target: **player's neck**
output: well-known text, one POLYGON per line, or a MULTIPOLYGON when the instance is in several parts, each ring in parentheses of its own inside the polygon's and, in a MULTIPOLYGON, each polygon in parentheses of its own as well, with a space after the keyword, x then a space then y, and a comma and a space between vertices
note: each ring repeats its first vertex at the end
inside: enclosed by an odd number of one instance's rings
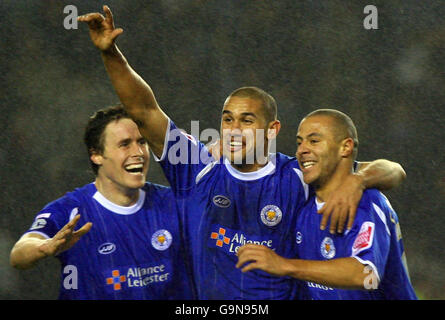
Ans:
POLYGON ((244 173, 253 172, 257 171, 266 166, 270 160, 269 157, 263 157, 262 156, 261 160, 256 159, 255 158, 254 163, 243 163, 239 164, 232 162, 229 164, 237 170, 244 173))
POLYGON ((331 194, 336 192, 343 182, 348 175, 351 174, 352 166, 349 162, 343 161, 338 164, 336 168, 328 178, 317 186, 314 186, 317 198, 319 201, 324 202, 328 199, 331 194))
POLYGON ((113 183, 108 182, 97 178, 95 182, 96 189, 107 199, 113 203, 120 206, 125 206, 125 207, 133 205, 138 201, 139 195, 139 189, 135 189, 123 188, 113 183))
POLYGON ((254 172, 259 170, 267 164, 260 164, 256 163, 252 164, 235 164, 231 163, 232 166, 237 170, 244 173, 250 172, 254 172))

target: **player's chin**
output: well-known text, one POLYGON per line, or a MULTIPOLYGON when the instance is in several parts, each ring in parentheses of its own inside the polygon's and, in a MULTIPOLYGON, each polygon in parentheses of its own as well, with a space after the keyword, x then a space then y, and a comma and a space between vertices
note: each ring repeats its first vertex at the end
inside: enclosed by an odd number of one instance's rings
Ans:
POLYGON ((245 150, 241 150, 236 152, 231 152, 230 155, 229 159, 231 163, 232 164, 237 165, 241 165, 252 164, 255 162, 254 161, 253 157, 250 157, 246 156, 245 150))
POLYGON ((141 188, 145 185, 146 181, 146 179, 145 175, 137 175, 133 176, 128 178, 130 179, 126 179, 126 186, 130 189, 136 189, 141 188))
POLYGON ((319 175, 314 172, 304 172, 303 175, 303 181, 307 184, 312 184, 316 182, 319 176, 319 175))

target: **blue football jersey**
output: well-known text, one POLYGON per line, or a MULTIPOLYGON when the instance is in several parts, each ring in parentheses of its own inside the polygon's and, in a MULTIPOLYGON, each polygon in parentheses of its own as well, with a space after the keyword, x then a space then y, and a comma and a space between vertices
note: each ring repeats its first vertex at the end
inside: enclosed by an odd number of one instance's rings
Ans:
POLYGON ((308 194, 308 186, 303 184, 301 172, 295 159, 279 153, 271 155, 268 163, 258 171, 246 173, 239 172, 224 158, 217 160, 213 159, 204 145, 193 137, 177 129, 171 120, 165 140, 163 155, 158 159, 173 190, 181 202, 187 248, 187 254, 191 256, 194 277, 199 299, 293 299, 295 294, 295 280, 287 277, 276 277, 257 270, 243 274, 236 266, 237 260, 236 253, 240 246, 249 243, 265 245, 285 257, 292 258, 296 256, 295 227, 297 213, 303 206, 308 194))
POLYGON ((297 219, 297 229, 296 242, 298 246, 298 258, 308 260, 325 260, 348 257, 353 257, 366 266, 364 272, 370 275, 365 280, 363 290, 353 290, 339 289, 311 282, 306 282, 306 298, 313 299, 327 299, 331 300, 344 299, 348 300, 395 299, 399 300, 416 299, 416 295, 410 282, 399 221, 397 215, 384 195, 376 189, 369 189, 364 192, 359 205, 353 227, 343 234, 329 234, 329 228, 320 231, 321 214, 317 214, 317 210, 321 208, 323 204, 318 202, 313 195, 297 219), (364 290, 372 288, 377 282, 370 278, 374 273, 380 284, 375 290, 364 290))
POLYGON ((119 206, 111 202, 98 192, 93 182, 72 192, 49 204, 37 214, 33 224, 27 232, 38 233, 48 238, 52 237, 77 214, 82 215, 75 229, 88 222, 92 222, 92 229, 86 234, 70 249, 57 256, 61 262, 61 278, 60 299, 80 299, 84 300, 113 299, 193 299, 192 282, 186 273, 187 267, 184 257, 179 218, 176 203, 170 188, 152 184, 147 182, 140 192, 137 203, 129 207, 119 206))

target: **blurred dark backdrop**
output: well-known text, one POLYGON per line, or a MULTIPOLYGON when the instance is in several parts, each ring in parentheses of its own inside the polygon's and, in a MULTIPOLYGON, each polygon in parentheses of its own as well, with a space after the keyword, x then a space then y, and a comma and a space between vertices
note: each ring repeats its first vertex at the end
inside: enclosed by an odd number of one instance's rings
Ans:
MULTIPOLYGON (((296 129, 299 121, 306 113, 317 108, 336 108, 350 114, 358 129, 360 141, 359 160, 385 158, 402 163, 409 177, 401 187, 386 193, 399 215, 412 281, 420 297, 427 299, 445 299, 444 252, 445 208, 445 147, 443 142, 445 135, 445 1, 392 0, 371 2, 379 9, 378 30, 365 30, 363 25, 365 1, 297 1, 293 0, 265 1, 218 0, 212 1, 184 0, 108 0, 117 26, 125 29, 117 43, 131 64, 151 85, 160 104, 179 126, 189 129, 191 120, 200 120, 200 128, 219 128, 220 111, 225 98, 233 89, 247 85, 256 85, 271 93, 277 100, 282 128, 277 145, 280 152, 294 155, 296 129)), ((102 1, 22 0, 1 0, 0 5, 1 46, 0 79, 1 120, 0 147, 1 214, 0 219, 0 299, 57 299, 60 273, 56 259, 48 259, 29 271, 16 271, 9 266, 9 253, 13 244, 30 225, 34 216, 44 205, 76 187, 94 181, 82 141, 83 129, 89 115, 97 109, 118 102, 102 64, 99 53, 90 42, 86 25, 79 25, 77 30, 66 30, 63 26, 65 5, 76 5, 80 14, 101 10, 102 1)), ((167 183, 158 165, 152 162, 148 178, 155 183, 167 183)))

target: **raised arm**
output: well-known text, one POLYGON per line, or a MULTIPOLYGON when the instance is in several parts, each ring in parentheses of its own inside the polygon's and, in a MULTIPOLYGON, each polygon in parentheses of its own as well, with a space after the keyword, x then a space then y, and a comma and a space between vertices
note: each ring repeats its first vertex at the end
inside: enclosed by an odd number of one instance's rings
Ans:
POLYGON ((347 289, 372 289, 378 287, 377 278, 373 273, 372 269, 368 268, 353 257, 343 258, 322 261, 314 260, 288 259, 280 256, 268 247, 258 245, 248 244, 241 247, 238 252, 238 261, 236 267, 241 269, 242 272, 247 272, 256 269, 262 270, 276 276, 290 276, 301 280, 313 282, 331 287, 347 289))
POLYGON ((331 233, 339 232, 343 232, 347 221, 347 229, 351 228, 355 218, 356 211, 364 190, 370 188, 376 188, 380 190, 387 190, 396 187, 401 184, 406 177, 405 171, 400 164, 384 159, 380 159, 370 162, 359 162, 357 172, 350 174, 343 182, 340 188, 333 192, 324 205, 318 212, 323 215, 320 226, 321 229, 325 229, 329 220, 329 228, 331 233))
POLYGON ((77 215, 68 223, 53 237, 48 239, 37 233, 28 233, 22 236, 16 243, 12 249, 10 255, 10 263, 14 268, 21 269, 28 269, 34 266, 39 261, 49 256, 54 256, 64 251, 69 249, 85 234, 91 229, 92 223, 87 223, 78 230, 73 231, 81 215, 77 215))
POLYGON ((126 110, 138 124, 142 135, 147 139, 151 149, 156 156, 160 157, 163 150, 165 135, 168 123, 168 118, 157 103, 153 92, 149 85, 133 70, 126 59, 115 44, 116 38, 123 33, 123 29, 119 28, 115 28, 112 13, 108 6, 103 6, 105 16, 99 13, 91 13, 78 17, 79 21, 87 23, 89 27, 90 37, 93 43, 100 51, 107 72, 111 80, 113 86, 119 98, 126 110))

